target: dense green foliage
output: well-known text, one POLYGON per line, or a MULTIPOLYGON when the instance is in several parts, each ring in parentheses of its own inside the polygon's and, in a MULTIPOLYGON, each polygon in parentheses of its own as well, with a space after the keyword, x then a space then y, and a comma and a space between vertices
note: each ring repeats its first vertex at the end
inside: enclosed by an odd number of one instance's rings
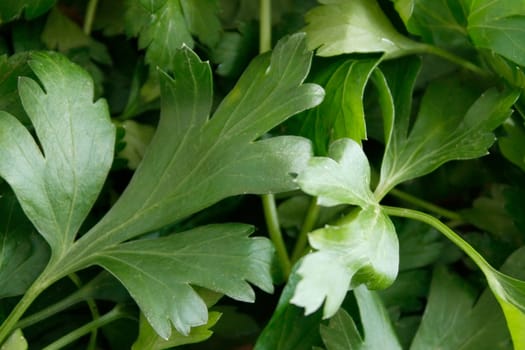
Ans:
POLYGON ((525 349, 525 107, 522 94, 525 90, 525 2, 521 0, 329 0, 310 1, 190 0, 5 0, 0 3, 0 349, 203 349, 299 350, 304 349, 525 349))

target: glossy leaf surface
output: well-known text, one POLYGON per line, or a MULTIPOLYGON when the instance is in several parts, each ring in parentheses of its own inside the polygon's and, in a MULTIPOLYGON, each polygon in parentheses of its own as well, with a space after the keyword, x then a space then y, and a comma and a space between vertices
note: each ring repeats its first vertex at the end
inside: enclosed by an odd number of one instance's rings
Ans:
POLYGON ((382 52, 388 57, 395 57, 417 49, 420 45, 397 32, 382 11, 375 0, 355 0, 351 1, 339 0, 322 0, 320 5, 306 14, 305 18, 307 25, 304 29, 308 36, 308 46, 312 49, 318 48, 317 54, 321 56, 333 56, 348 53, 359 53, 382 52))
POLYGON ((97 197, 111 165, 114 142, 114 128, 110 122, 106 102, 101 100, 93 104, 93 85, 91 79, 84 70, 67 60, 64 56, 54 53, 35 53, 29 64, 42 83, 42 87, 35 81, 28 78, 20 78, 19 87, 22 103, 30 118, 39 140, 39 146, 26 128, 11 115, 5 112, 0 113, 0 175, 10 184, 27 216, 50 245, 54 253, 58 254, 65 251, 73 241, 80 226, 97 197))
POLYGON ((235 299, 253 303, 255 295, 247 280, 268 292, 273 292, 273 287, 270 272, 273 249, 270 242, 264 239, 250 239, 246 237, 254 230, 251 226, 238 224, 226 224, 205 226, 164 238, 148 240, 140 240, 122 244, 112 249, 107 249, 96 256, 96 262, 108 270, 124 284, 141 309, 156 332, 164 339, 170 339, 172 323, 180 334, 190 335, 190 327, 200 326, 208 323, 208 314, 206 304, 190 285, 201 286, 227 295, 235 299))

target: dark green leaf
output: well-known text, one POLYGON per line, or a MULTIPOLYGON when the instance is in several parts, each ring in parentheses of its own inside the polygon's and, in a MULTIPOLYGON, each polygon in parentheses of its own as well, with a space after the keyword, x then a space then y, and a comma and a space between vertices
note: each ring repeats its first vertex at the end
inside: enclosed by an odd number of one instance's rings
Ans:
POLYGON ((448 271, 443 267, 438 267, 434 272, 428 303, 419 329, 411 346, 410 350, 437 349, 469 349, 473 350, 492 349, 512 349, 509 334, 505 326, 504 317, 495 299, 487 289, 478 300, 474 290, 463 280, 458 276, 448 271))
POLYGON ((237 224, 223 224, 206 226, 160 239, 142 240, 123 244, 111 249, 107 249, 96 256, 96 262, 106 268, 123 283, 142 310, 148 320, 157 333, 166 340, 170 338, 173 323, 178 332, 188 336, 191 327, 205 325, 208 321, 207 307, 201 297, 191 288, 190 284, 208 288, 242 301, 254 301, 255 293, 246 281, 251 282, 267 292, 273 291, 270 269, 273 252, 273 248, 268 240, 246 238, 253 230, 252 226, 237 224))
POLYGON ((356 287, 361 284, 365 284, 372 289, 382 289, 391 285, 397 276, 398 271, 399 251, 398 242, 394 226, 388 217, 377 207, 371 206, 361 211, 352 221, 335 226, 329 226, 312 232, 309 236, 310 246, 319 250, 306 256, 300 266, 298 272, 303 278, 298 284, 291 302, 296 305, 305 307, 305 313, 309 314, 320 308, 324 300, 323 317, 328 318, 334 315, 341 305, 348 290, 356 287))
POLYGON ((171 348, 183 345, 201 342, 209 338, 214 333, 209 329, 214 326, 220 318, 221 314, 217 312, 210 312, 208 322, 204 325, 193 328, 189 334, 183 335, 175 330, 171 333, 170 338, 166 340, 160 337, 150 325, 146 319, 141 314, 139 334, 139 337, 133 345, 131 350, 142 350, 146 349, 151 350, 159 350, 171 348))
POLYGON ((473 46, 469 41, 467 30, 467 20, 466 18, 468 9, 463 7, 463 1, 451 0, 412 0, 410 1, 395 1, 396 7, 401 13, 408 30, 413 34, 421 36, 425 42, 441 46, 464 50, 473 46), (404 19, 404 7, 410 7, 408 19, 404 19))
POLYGON ((100 249, 110 242, 120 242, 145 232, 152 231, 196 212, 226 197, 244 193, 265 193, 289 190, 297 187, 289 173, 298 173, 305 165, 310 156, 310 145, 306 140, 296 137, 281 137, 255 142, 251 142, 293 114, 318 104, 322 98, 322 89, 315 85, 302 83, 309 69, 311 54, 305 50, 304 35, 295 35, 277 44, 272 56, 264 55, 254 61, 231 92, 219 106, 212 119, 208 120, 212 101, 211 73, 208 64, 202 62, 188 47, 177 53, 176 79, 163 74, 161 78, 162 98, 161 118, 158 130, 149 147, 129 186, 105 217, 85 237, 104 235, 104 242, 98 242, 100 249))
POLYGON ((222 28, 218 16, 219 8, 217 4, 217 0, 180 0, 182 9, 189 31, 198 38, 201 42, 209 47, 213 47, 218 43, 222 28))
POLYGON ((389 317, 387 311, 382 304, 380 299, 376 294, 361 286, 354 290, 364 331, 364 340, 361 336, 354 322, 348 313, 344 309, 340 309, 330 321, 328 326, 321 325, 321 334, 327 350, 373 350, 377 349, 396 350, 401 350, 397 337, 394 331, 389 317))
POLYGON ((525 129, 523 123, 518 123, 511 118, 508 118, 503 125, 505 133, 504 136, 499 137, 498 141, 499 147, 504 157, 524 171, 525 171, 525 129))
POLYGON ((0 298, 19 295, 24 293, 29 286, 43 269, 49 258, 49 249, 44 240, 37 233, 22 211, 16 200, 13 196, 4 196, 0 196, 0 214, 3 218, 0 228, 0 298))
MULTIPOLYGON (((519 96, 516 91, 507 90, 500 92, 495 89, 488 90, 475 101, 477 94, 475 90, 461 84, 457 79, 450 78, 433 82, 427 89, 422 99, 419 112, 412 128, 409 131, 410 114, 405 112, 396 114, 395 125, 391 140, 387 145, 381 169, 381 178, 376 190, 376 197, 381 198, 392 188, 402 182, 427 174, 449 160, 476 158, 485 155, 495 139, 491 131, 504 121, 511 113, 510 108, 519 96)), ((406 74, 395 67, 391 75, 387 74, 387 78, 392 79, 397 85, 401 75, 406 74)), ((392 84, 393 96, 403 95, 398 86, 392 84)), ((404 110, 407 106, 401 106, 404 110)))
POLYGON ((24 11, 26 19, 31 19, 37 17, 41 15, 50 9, 54 4, 56 0, 2 0, 0 3, 0 24, 4 22, 8 22, 13 20, 20 16, 24 11))
POLYGON ((434 229, 415 221, 408 221, 401 224, 396 224, 396 229, 400 243, 400 271, 418 268, 430 265, 438 260, 442 254, 443 250, 445 246, 441 235, 434 229))
POLYGON ((359 143, 367 137, 363 100, 366 85, 372 72, 378 63, 380 58, 373 59, 351 59, 335 65, 326 69, 328 74, 324 72, 320 73, 322 82, 314 79, 324 87, 326 94, 325 98, 319 106, 306 112, 301 123, 301 129, 300 134, 313 140, 316 154, 323 155, 327 154, 328 145, 333 141, 342 138, 350 138, 359 143))
POLYGON ((147 48, 146 58, 146 62, 155 67, 157 66, 168 71, 174 69, 177 52, 183 44, 193 48, 194 41, 186 24, 181 5, 180 0, 164 0, 162 1, 153 1, 149 8, 142 7, 138 2, 132 3, 126 14, 126 23, 129 33, 135 35, 139 34, 139 44, 140 48, 147 48))
POLYGON ((87 73, 61 55, 54 53, 35 53, 29 65, 41 81, 42 86, 35 81, 28 78, 20 78, 19 89, 23 105, 33 123, 42 151, 28 131, 11 115, 5 112, 0 113, 0 175, 10 184, 28 217, 50 245, 54 254, 61 254, 71 245, 80 226, 98 195, 112 162, 114 141, 114 128, 110 122, 106 102, 101 100, 93 104, 93 84, 87 73))
POLYGON ((472 40, 477 47, 491 50, 523 66, 525 65, 525 3, 520 0, 471 0, 468 21, 468 31, 472 40))
POLYGON ((296 264, 281 295, 277 306, 270 320, 259 337, 254 350, 310 350, 312 346, 320 341, 319 329, 319 325, 321 321, 322 314, 320 310, 306 317, 302 309, 290 303, 290 301, 301 278, 297 271, 298 264, 296 264))
POLYGON ((13 55, 9 58, 5 55, 0 56, 0 110, 8 112, 16 116, 25 124, 29 123, 29 120, 23 108, 18 92, 18 80, 19 76, 33 76, 32 72, 27 63, 29 56, 27 53, 13 55))
POLYGON ((304 29, 308 35, 308 47, 312 49, 318 48, 317 54, 321 56, 332 56, 347 53, 359 53, 382 52, 388 57, 395 57, 417 50, 421 45, 398 33, 389 21, 375 0, 320 0, 321 5, 316 7, 306 14, 305 19, 308 24, 304 29))

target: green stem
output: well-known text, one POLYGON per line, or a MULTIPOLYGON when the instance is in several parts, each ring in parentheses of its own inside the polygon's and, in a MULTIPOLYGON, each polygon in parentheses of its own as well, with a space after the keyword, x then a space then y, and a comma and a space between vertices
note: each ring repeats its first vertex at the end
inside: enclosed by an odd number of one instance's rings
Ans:
POLYGON ((406 202, 414 205, 436 214, 439 216, 455 221, 463 221, 460 215, 454 212, 428 202, 410 194, 397 189, 393 189, 389 191, 389 194, 406 202))
POLYGON ((19 320, 32 303, 50 284, 46 281, 43 273, 37 279, 29 288, 6 319, 4 321, 0 327, 0 345, 3 344, 10 335, 15 328, 19 320))
POLYGON ((271 0, 260 0, 260 30, 259 53, 263 53, 270 50, 272 46, 271 43, 271 0))
MULTIPOLYGON (((93 319, 94 320, 99 319, 100 315, 98 308, 95 302, 92 298, 87 298, 86 301, 87 304, 93 319)), ((98 329, 94 328, 91 334, 90 339, 87 350, 94 350, 96 347, 98 329)), ((69 275, 70 280, 71 279, 78 289, 81 289, 82 285, 82 281, 80 279, 77 274, 73 273, 69 275)))
POLYGON ((283 276, 287 279, 291 270, 291 265, 290 261, 280 228, 277 212, 274 196, 271 194, 262 195, 262 200, 266 223, 269 235, 275 247, 278 260, 282 270, 283 276))
POLYGON ((458 65, 480 76, 485 78, 490 77, 489 73, 478 66, 462 58, 436 46, 423 44, 422 47, 424 52, 438 56, 458 65))
POLYGON ((97 329, 124 316, 125 312, 121 308, 121 306, 117 305, 110 311, 104 315, 67 334, 51 344, 45 347, 43 350, 57 350, 62 348, 96 329, 97 329))
POLYGON ((313 197, 311 200, 305 219, 303 223, 291 257, 291 262, 294 263, 301 258, 305 251, 308 243, 308 233, 312 231, 317 221, 319 215, 320 207, 317 203, 317 197, 313 197))
POLYGON ((86 11, 86 15, 84 21, 83 30, 85 34, 89 36, 91 33, 93 23, 98 3, 98 0, 90 0, 88 3, 86 11))
POLYGON ((487 276, 493 272, 493 269, 489 263, 467 242, 446 225, 436 218, 431 215, 419 211, 403 208, 385 206, 381 206, 387 215, 408 218, 416 220, 427 224, 433 227, 443 234, 466 253, 487 276))

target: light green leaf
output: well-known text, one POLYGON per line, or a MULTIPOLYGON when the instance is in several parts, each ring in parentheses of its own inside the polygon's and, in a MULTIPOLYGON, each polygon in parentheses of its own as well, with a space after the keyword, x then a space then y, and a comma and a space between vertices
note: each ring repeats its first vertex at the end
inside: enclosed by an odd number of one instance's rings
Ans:
POLYGON ((298 272, 303 278, 298 284, 293 297, 291 303, 305 308, 305 313, 309 314, 317 310, 324 301, 323 318, 333 317, 341 305, 348 290, 362 284, 366 284, 369 289, 383 289, 392 284, 398 274, 399 252, 398 241, 393 224, 378 206, 371 206, 360 211, 358 215, 352 221, 336 226, 329 226, 312 232, 309 236, 310 245, 318 251, 306 256, 300 266, 298 272))
POLYGON ((380 58, 371 59, 348 59, 329 66, 312 79, 324 87, 326 94, 325 98, 319 106, 307 111, 301 119, 300 134, 313 140, 317 155, 326 155, 328 147, 333 141, 342 138, 350 138, 359 143, 367 137, 364 108, 363 103, 365 88, 372 72, 379 62, 380 58))
POLYGON ((2 0, 0 3, 0 24, 11 21, 21 16, 23 11, 25 14, 25 19, 32 19, 41 15, 47 11, 55 4, 56 0, 2 0))
POLYGON ((217 312, 210 312, 208 322, 204 325, 193 328, 189 334, 183 335, 175 330, 171 333, 170 338, 166 340, 160 337, 150 325, 146 319, 141 315, 139 326, 139 337, 133 345, 131 350, 142 350, 146 349, 151 350, 159 350, 166 349, 183 345, 201 342, 209 338, 214 333, 209 329, 214 326, 220 318, 221 314, 217 312))
POLYGON ((149 144, 156 130, 150 125, 144 124, 140 124, 132 120, 127 120, 118 124, 125 132, 122 142, 124 143, 124 148, 118 151, 118 157, 123 158, 127 160, 127 166, 131 169, 136 169, 140 163, 149 144))
POLYGON ((237 300, 251 302, 255 299, 255 293, 246 281, 250 282, 267 292, 273 291, 270 269, 273 252, 272 244, 267 239, 248 239, 247 236, 254 230, 251 226, 239 224, 225 224, 205 226, 164 238, 148 240, 141 240, 122 244, 114 248, 103 251, 95 257, 96 262, 114 274, 126 287, 141 309, 151 325, 162 338, 169 339, 171 335, 172 324, 181 334, 188 335, 191 327, 205 325, 208 321, 208 314, 206 305, 200 296, 191 288, 190 284, 207 288, 227 295, 237 300))
POLYGON ((525 3, 520 0, 472 0, 470 6, 470 10, 468 18, 468 31, 472 40, 476 47, 489 49, 523 66, 525 65, 525 3))
POLYGON ((310 143, 304 139, 296 137, 279 137, 256 142, 253 141, 295 113, 317 105, 323 97, 323 90, 315 84, 301 84, 309 70, 311 54, 305 50, 304 35, 298 34, 281 41, 276 47, 272 55, 262 55, 254 61, 228 96, 221 102, 212 119, 208 120, 212 102, 212 86, 209 65, 200 61, 196 54, 186 47, 178 52, 174 79, 165 74, 161 74, 162 101, 160 122, 158 129, 128 187, 108 213, 93 229, 82 238, 87 246, 91 240, 103 235, 104 239, 89 247, 90 251, 96 252, 112 242, 117 243, 177 221, 209 206, 226 197, 246 193, 258 194, 289 190, 297 187, 290 175, 303 169, 311 155, 310 143))
POLYGON ((27 350, 28 348, 28 344, 21 330, 22 329, 18 329, 13 332, 5 342, 1 345, 0 350, 27 350))
POLYGON ((332 158, 324 157, 315 157, 310 160, 307 167, 298 175, 297 182, 303 191, 312 195, 317 196, 320 204, 326 206, 331 206, 339 204, 351 204, 366 207, 371 205, 375 205, 376 202, 370 189, 370 168, 368 160, 361 147, 354 141, 350 139, 341 139, 336 141, 330 146, 329 155, 332 158))
POLYGON ((506 134, 503 136, 499 137, 498 142, 500 150, 504 157, 520 168, 525 172, 525 129, 523 123, 517 123, 511 117, 503 123, 503 128, 506 134))
POLYGON ((307 25, 304 29, 308 36, 308 47, 312 49, 318 48, 317 54, 321 56, 333 56, 348 53, 359 53, 382 52, 388 57, 395 57, 416 51, 420 48, 421 44, 411 40, 397 32, 380 8, 375 0, 320 0, 321 5, 308 12, 305 17, 307 25))
POLYGON ((49 258, 49 249, 44 240, 37 233, 22 211, 13 195, 4 195, 0 197, 0 215, 3 219, 0 228, 0 298, 22 295, 33 281, 44 268, 49 258))
MULTIPOLYGON (((410 99, 404 90, 411 85, 398 86, 398 82, 406 73, 399 68, 391 66, 383 68, 392 89, 396 108, 396 117, 394 131, 390 141, 387 145, 381 168, 381 178, 376 190, 376 197, 381 198, 392 188, 402 182, 425 175, 449 160, 478 158, 485 155, 495 139, 491 131, 504 121, 511 113, 511 107, 518 97, 518 92, 510 90, 500 91, 491 88, 476 99, 478 93, 473 89, 463 85, 456 78, 449 78, 432 82, 423 96, 417 118, 409 131, 410 114, 405 105, 410 99), (402 110, 397 114, 399 106, 402 110)), ((412 85, 415 78, 417 63, 413 62, 410 71, 412 85)))
POLYGON ((344 309, 340 309, 329 322, 328 326, 321 325, 321 334, 327 350, 373 350, 377 349, 394 350, 400 350, 402 349, 392 326, 388 313, 377 294, 368 290, 363 285, 354 290, 355 295, 359 308, 359 312, 364 331, 364 340, 361 336, 354 322, 351 317, 344 309))
POLYGON ((93 83, 87 73, 61 55, 54 53, 34 53, 29 64, 43 86, 30 78, 20 78, 19 89, 22 102, 34 126, 42 151, 29 132, 11 115, 5 112, 0 112, 0 174, 12 187, 24 211, 40 233, 50 245, 54 254, 60 255, 71 245, 80 226, 94 202, 103 184, 113 159, 114 128, 109 120, 109 115, 106 103, 102 99, 93 104, 93 83))
POLYGON ((298 264, 295 264, 284 289, 281 294, 277 306, 272 315, 273 316, 257 339, 254 350, 308 350, 312 349, 312 345, 320 342, 319 327, 321 321, 322 315, 320 310, 306 317, 302 309, 290 303, 290 301, 301 278, 297 271, 298 264))
POLYGON ((495 299, 487 289, 478 299, 474 289, 458 276, 448 271, 442 266, 435 269, 427 305, 421 324, 410 348, 412 350, 435 349, 451 350, 462 349, 480 350, 507 349, 512 349, 510 337, 505 325, 504 317, 495 299))

